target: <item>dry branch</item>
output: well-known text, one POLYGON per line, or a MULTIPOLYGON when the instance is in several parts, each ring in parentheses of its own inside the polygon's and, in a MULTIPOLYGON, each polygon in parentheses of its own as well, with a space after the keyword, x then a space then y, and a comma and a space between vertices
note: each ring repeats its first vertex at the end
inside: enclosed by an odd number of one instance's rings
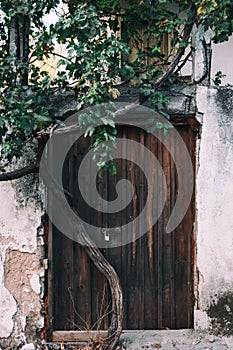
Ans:
MULTIPOLYGON (((157 79, 154 84, 154 89, 157 90, 169 77, 174 71, 178 64, 185 51, 185 47, 181 47, 183 48, 178 49, 176 54, 173 59, 166 71, 164 72, 162 76, 157 79)), ((189 24, 186 24, 184 28, 182 40, 186 42, 189 40, 191 32, 193 27, 193 23, 189 24)))

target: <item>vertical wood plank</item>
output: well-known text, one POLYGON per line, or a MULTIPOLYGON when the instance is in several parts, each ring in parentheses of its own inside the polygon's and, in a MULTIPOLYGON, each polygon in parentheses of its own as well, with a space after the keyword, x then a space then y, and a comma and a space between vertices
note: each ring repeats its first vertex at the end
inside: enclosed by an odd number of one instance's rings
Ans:
MULTIPOLYGON (((129 280, 127 265, 128 267, 128 253, 129 245, 127 244, 128 245, 123 245, 121 248, 121 281, 123 292, 123 303, 124 307, 123 324, 123 329, 127 329, 127 325, 128 325, 127 321, 128 309, 128 300, 129 296, 128 289, 128 278, 129 280)), ((122 145, 122 154, 123 158, 121 166, 122 173, 122 177, 127 180, 127 170, 126 151, 127 153, 126 144, 122 145)), ((125 208, 124 211, 124 216, 122 216, 122 225, 124 225, 128 222, 127 219, 127 214, 129 210, 129 208, 125 208)), ((121 128, 121 134, 122 138, 126 139, 127 137, 127 129, 125 128, 121 128)), ((127 191, 125 191, 124 195, 126 200, 127 198, 127 191)), ((122 235, 125 235, 125 232, 122 232, 122 235)))
MULTIPOLYGON (((75 242, 73 248, 73 284, 75 311, 75 329, 82 330, 89 330, 91 327, 91 283, 90 260, 87 255, 83 248, 79 243, 75 242)), ((74 207, 80 216, 84 221, 89 220, 90 214, 89 206, 85 206, 85 200, 81 196, 78 181, 78 174, 81 163, 89 148, 90 144, 90 139, 81 136, 76 143, 73 148, 73 153, 75 162, 74 183, 74 207)), ((88 177, 81 177, 81 183, 85 185, 88 189, 88 177)), ((89 169, 86 169, 87 174, 89 169)))
MULTIPOLYGON (((158 297, 157 301, 158 309, 157 307, 158 312, 157 316, 158 322, 158 329, 162 329, 163 327, 163 235, 164 229, 163 216, 163 212, 157 222, 157 260, 158 272, 157 277, 158 293, 158 297)), ((160 164, 162 165, 163 146, 159 140, 158 141, 157 147, 158 145, 157 154, 157 158, 160 164)), ((162 194, 161 191, 158 191, 158 200, 160 203, 162 194)))
MULTIPOLYGON (((179 187, 176 166, 168 151, 155 137, 142 131, 135 127, 118 127, 118 136, 134 140, 144 145, 155 154, 163 168, 166 178, 167 194, 165 206, 161 216, 156 224, 150 229, 148 233, 139 239, 135 241, 135 228, 130 232, 126 233, 132 237, 132 243, 121 247, 101 250, 105 256, 116 269, 122 284, 125 308, 123 325, 124 329, 140 329, 185 328, 193 326, 193 297, 192 293, 193 263, 193 254, 192 228, 194 217, 192 202, 181 224, 170 234, 165 234, 165 228, 176 200, 177 192, 179 187)), ((108 310, 109 302, 109 293, 105 278, 98 272, 78 243, 74 243, 61 234, 53 227, 53 238, 52 253, 50 248, 49 255, 53 257, 53 271, 50 275, 50 287, 53 291, 49 298, 53 300, 52 313, 54 317, 53 325, 55 330, 90 329, 107 329, 109 322, 108 310)), ((133 162, 120 160, 116 162, 118 171, 116 176, 107 175, 101 180, 97 180, 97 187, 101 196, 110 201, 116 198, 115 188, 118 181, 123 178, 127 178, 133 186, 135 192, 132 201, 124 211, 109 215, 98 212, 87 206, 80 196, 77 181, 78 168, 89 146, 87 140, 83 138, 76 143, 66 166, 67 170, 64 176, 65 187, 72 193, 73 198, 69 199, 70 203, 83 219, 103 227, 110 227, 119 226, 133 220, 139 215, 144 206, 148 194, 146 180, 144 176, 133 162)), ((193 152, 193 134, 190 128, 185 126, 179 126, 178 129, 192 156, 193 152)), ((182 150, 175 148, 176 158, 182 160, 182 150)), ((158 178, 158 172, 155 171, 153 179, 155 186, 159 187, 158 178)), ((130 158, 135 151, 132 147, 124 150, 130 158)), ((152 207, 148 207, 147 220, 152 221, 152 207)), ((170 147, 174 147, 174 134, 169 136, 170 147)), ((89 189, 88 176, 83 180, 89 189)), ((136 156, 142 159, 143 152, 136 156)), ((183 163, 184 171, 188 164, 183 163)), ((158 197, 163 194, 158 190, 158 197)))
MULTIPOLYGON (((156 173, 157 169, 153 167, 149 170, 152 174, 151 181, 151 189, 152 193, 148 191, 146 180, 144 178, 143 184, 144 202, 146 202, 148 195, 151 205, 149 205, 148 210, 146 214, 148 219, 150 228, 149 232, 145 235, 144 240, 144 278, 144 329, 153 329, 157 328, 157 307, 156 302, 157 298, 156 291, 156 256, 154 251, 155 247, 155 236, 154 229, 152 225, 153 215, 153 207, 151 207, 155 204, 154 191, 154 187, 156 184, 156 173)), ((150 134, 144 132, 144 143, 146 148, 147 148, 156 156, 155 152, 157 148, 156 139, 150 134)), ((149 166, 147 163, 145 165, 149 166)))

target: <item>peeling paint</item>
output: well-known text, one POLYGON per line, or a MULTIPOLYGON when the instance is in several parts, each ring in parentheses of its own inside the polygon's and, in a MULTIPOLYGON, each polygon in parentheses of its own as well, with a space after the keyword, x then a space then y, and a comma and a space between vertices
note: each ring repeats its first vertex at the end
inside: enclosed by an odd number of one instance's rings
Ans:
POLYGON ((1 192, 0 197, 5 204, 1 207, 0 216, 0 234, 3 238, 8 240, 8 247, 12 247, 13 249, 17 249, 23 252, 34 252, 37 248, 37 238, 35 233, 37 228, 40 224, 41 211, 36 208, 35 204, 29 203, 27 206, 17 210, 17 205, 15 197, 15 191, 12 186, 8 183, 0 183, 0 190, 1 192))
POLYGON ((20 350, 34 350, 35 348, 34 344, 32 343, 28 343, 30 344, 26 344, 20 348, 22 349, 20 350))
POLYGON ((30 279, 30 284, 32 289, 36 294, 40 294, 41 287, 40 282, 39 275, 35 274, 34 273, 30 279))
POLYGON ((13 330, 14 323, 13 322, 13 317, 17 310, 16 302, 15 301, 13 297, 6 288, 5 289, 3 285, 1 285, 0 292, 0 311, 1 309, 0 316, 0 337, 5 338, 9 337, 11 334, 13 330))
POLYGON ((35 202, 25 200, 25 203, 19 206, 16 196, 17 191, 13 183, 0 183, 0 200, 5 204, 1 207, 0 216, 0 237, 1 239, 0 252, 0 330, 1 346, 14 348, 26 342, 31 338, 32 342, 36 341, 37 331, 34 327, 43 327, 43 322, 41 315, 42 302, 40 293, 41 291, 41 280, 40 276, 44 275, 44 270, 40 263, 43 252, 42 246, 38 240, 37 231, 41 224, 41 211, 35 202))
POLYGON ((4 255, 0 254, 0 311, 1 309, 0 316, 0 337, 5 338, 9 337, 11 335, 13 328, 13 317, 17 310, 17 307, 15 299, 13 297, 4 285, 4 271, 3 260, 3 256, 4 255))

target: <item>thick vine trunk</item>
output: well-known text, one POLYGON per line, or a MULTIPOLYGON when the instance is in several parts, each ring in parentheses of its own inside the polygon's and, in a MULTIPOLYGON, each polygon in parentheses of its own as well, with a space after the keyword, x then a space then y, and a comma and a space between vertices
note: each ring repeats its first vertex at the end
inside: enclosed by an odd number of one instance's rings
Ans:
MULTIPOLYGON (((123 311, 123 297, 122 290, 119 278, 115 270, 109 262, 105 258, 98 248, 90 238, 87 233, 83 225, 76 222, 71 223, 72 224, 78 237, 78 241, 82 244, 84 249, 88 255, 91 260, 97 268, 106 278, 109 284, 111 292, 112 303, 112 307, 111 322, 108 331, 108 335, 106 341, 104 345, 104 349, 109 350, 114 350, 116 347, 122 331, 123 311)), ((0 181, 6 181, 15 179, 20 178, 28 174, 33 173, 37 173, 39 169, 39 164, 34 164, 11 172, 5 173, 0 174, 0 181)), ((63 190, 59 188, 56 184, 53 178, 47 172, 47 177, 48 178, 44 179, 46 183, 51 185, 49 189, 56 198, 56 200, 60 200, 62 202, 61 198, 61 194, 63 190)))
POLYGON ((36 163, 37 164, 32 164, 16 170, 9 172, 4 173, 0 173, 0 182, 3 181, 10 181, 16 179, 18 179, 26 175, 39 172, 39 162, 38 164, 36 163))
MULTIPOLYGON (((108 282, 110 287, 112 303, 111 318, 111 322, 108 331, 108 335, 104 347, 105 350, 114 350, 116 347, 122 331, 123 311, 123 296, 122 289, 119 278, 115 270, 109 262, 105 258, 93 241, 90 238, 83 225, 75 220, 69 216, 71 225, 78 239, 76 240, 81 244, 91 260, 97 268, 106 278, 108 282)), ((63 200, 61 196, 63 189, 59 188, 55 181, 50 174, 47 172, 43 174, 45 183, 49 186, 48 190, 51 191, 52 195, 56 197, 56 199, 63 203, 63 200)), ((63 206, 65 214, 67 209, 63 206)))
POLYGON ((85 231, 84 227, 80 224, 77 230, 79 233, 79 242, 83 245, 85 250, 89 257, 97 268, 107 279, 111 290, 112 306, 111 323, 108 330, 108 336, 105 344, 103 349, 110 350, 114 350, 117 344, 120 337, 122 331, 123 311, 123 301, 122 290, 120 282, 117 273, 111 265, 105 258, 100 251, 91 240, 85 231))

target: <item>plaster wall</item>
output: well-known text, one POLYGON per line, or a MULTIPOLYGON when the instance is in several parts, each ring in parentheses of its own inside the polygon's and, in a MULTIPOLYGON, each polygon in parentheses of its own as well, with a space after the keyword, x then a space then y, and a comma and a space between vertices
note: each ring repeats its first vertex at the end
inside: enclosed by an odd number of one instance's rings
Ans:
POLYGON ((200 86, 197 89, 196 99, 198 112, 203 114, 203 121, 199 153, 199 159, 196 182, 197 224, 196 240, 197 256, 196 266, 198 272, 197 309, 195 315, 196 327, 204 328, 209 326, 210 317, 216 318, 210 313, 214 306, 217 312, 219 311, 219 320, 212 320, 211 327, 218 327, 225 317, 226 321, 222 326, 226 333, 232 325, 228 320, 232 320, 233 304, 232 296, 233 290, 233 194, 233 88, 211 88, 200 86))
POLYGON ((0 201, 1 205, 0 216, 0 339, 0 346, 4 348, 9 346, 15 349, 17 345, 32 341, 35 341, 39 329, 43 327, 44 320, 41 314, 42 308, 44 270, 41 264, 43 246, 41 222, 41 210, 37 208, 35 202, 25 201, 18 202, 20 196, 14 183, 0 183, 0 201), (16 201, 16 192, 18 199, 16 201))

